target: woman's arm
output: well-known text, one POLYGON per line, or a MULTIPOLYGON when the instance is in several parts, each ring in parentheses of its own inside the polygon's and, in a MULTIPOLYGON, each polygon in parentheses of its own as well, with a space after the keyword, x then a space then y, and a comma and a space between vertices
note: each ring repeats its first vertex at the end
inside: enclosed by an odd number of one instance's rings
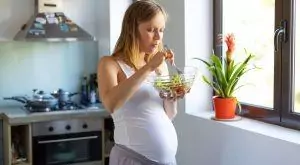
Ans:
MULTIPOLYGON (((163 103, 164 109, 167 115, 171 120, 176 116, 177 112, 177 98, 165 98, 163 101, 163 103)), ((161 70, 163 75, 169 75, 168 68, 166 64, 167 63, 164 63, 161 68, 162 68, 161 70)))
POLYGON ((102 57, 98 65, 98 76, 99 92, 101 99, 104 106, 108 111, 112 113, 116 110, 120 108, 138 89, 143 81, 147 78, 147 76, 159 66, 165 60, 164 53, 157 53, 148 63, 137 71, 129 78, 119 83, 118 84, 118 79, 119 67, 117 62, 111 57, 102 57))
POLYGON ((177 114, 177 99, 173 100, 175 99, 165 99, 164 102, 164 108, 166 113, 169 118, 169 119, 173 120, 177 114))
POLYGON ((147 76, 153 69, 146 65, 140 69, 134 74, 129 78, 125 80, 118 84, 118 77, 119 67, 116 61, 111 57, 103 57, 100 61, 98 65, 98 76, 99 88, 99 92, 101 99, 102 102, 107 110, 112 113, 117 109, 123 105, 137 90, 142 82, 144 81, 147 76))

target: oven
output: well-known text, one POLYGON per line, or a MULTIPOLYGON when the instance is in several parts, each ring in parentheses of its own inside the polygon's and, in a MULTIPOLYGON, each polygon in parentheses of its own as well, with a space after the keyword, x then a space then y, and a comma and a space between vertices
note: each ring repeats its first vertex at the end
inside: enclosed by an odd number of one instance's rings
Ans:
POLYGON ((102 132, 103 126, 102 119, 92 119, 77 119, 57 121, 34 123, 32 125, 32 145, 33 161, 33 165, 102 165, 102 132))

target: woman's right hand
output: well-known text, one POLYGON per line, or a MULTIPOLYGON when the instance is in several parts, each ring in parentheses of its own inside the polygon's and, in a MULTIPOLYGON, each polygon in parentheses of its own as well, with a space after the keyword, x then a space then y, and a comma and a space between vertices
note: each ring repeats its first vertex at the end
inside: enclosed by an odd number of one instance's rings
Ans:
POLYGON ((149 66, 151 70, 155 70, 156 69, 162 64, 165 59, 166 53, 164 52, 157 52, 151 59, 147 64, 149 66))

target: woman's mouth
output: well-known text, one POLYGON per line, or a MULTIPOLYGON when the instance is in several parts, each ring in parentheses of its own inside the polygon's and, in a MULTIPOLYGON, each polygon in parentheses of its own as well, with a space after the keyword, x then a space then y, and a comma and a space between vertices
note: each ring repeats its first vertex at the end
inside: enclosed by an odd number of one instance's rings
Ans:
POLYGON ((151 50, 153 51, 157 49, 158 47, 158 45, 156 44, 152 45, 151 46, 151 50))
POLYGON ((157 48, 159 47, 159 44, 153 44, 154 47, 157 48))

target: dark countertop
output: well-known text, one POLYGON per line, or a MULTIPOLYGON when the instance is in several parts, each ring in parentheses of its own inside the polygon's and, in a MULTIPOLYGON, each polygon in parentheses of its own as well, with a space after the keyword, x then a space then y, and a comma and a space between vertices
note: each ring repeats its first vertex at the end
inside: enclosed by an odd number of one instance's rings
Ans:
POLYGON ((99 105, 98 108, 89 108, 77 110, 56 111, 52 112, 42 112, 30 113, 26 110, 21 107, 17 106, 13 107, 0 107, 0 120, 2 117, 5 121, 6 119, 10 125, 17 125, 43 121, 60 120, 76 118, 100 117, 109 117, 109 113, 105 110, 103 106, 99 105))

